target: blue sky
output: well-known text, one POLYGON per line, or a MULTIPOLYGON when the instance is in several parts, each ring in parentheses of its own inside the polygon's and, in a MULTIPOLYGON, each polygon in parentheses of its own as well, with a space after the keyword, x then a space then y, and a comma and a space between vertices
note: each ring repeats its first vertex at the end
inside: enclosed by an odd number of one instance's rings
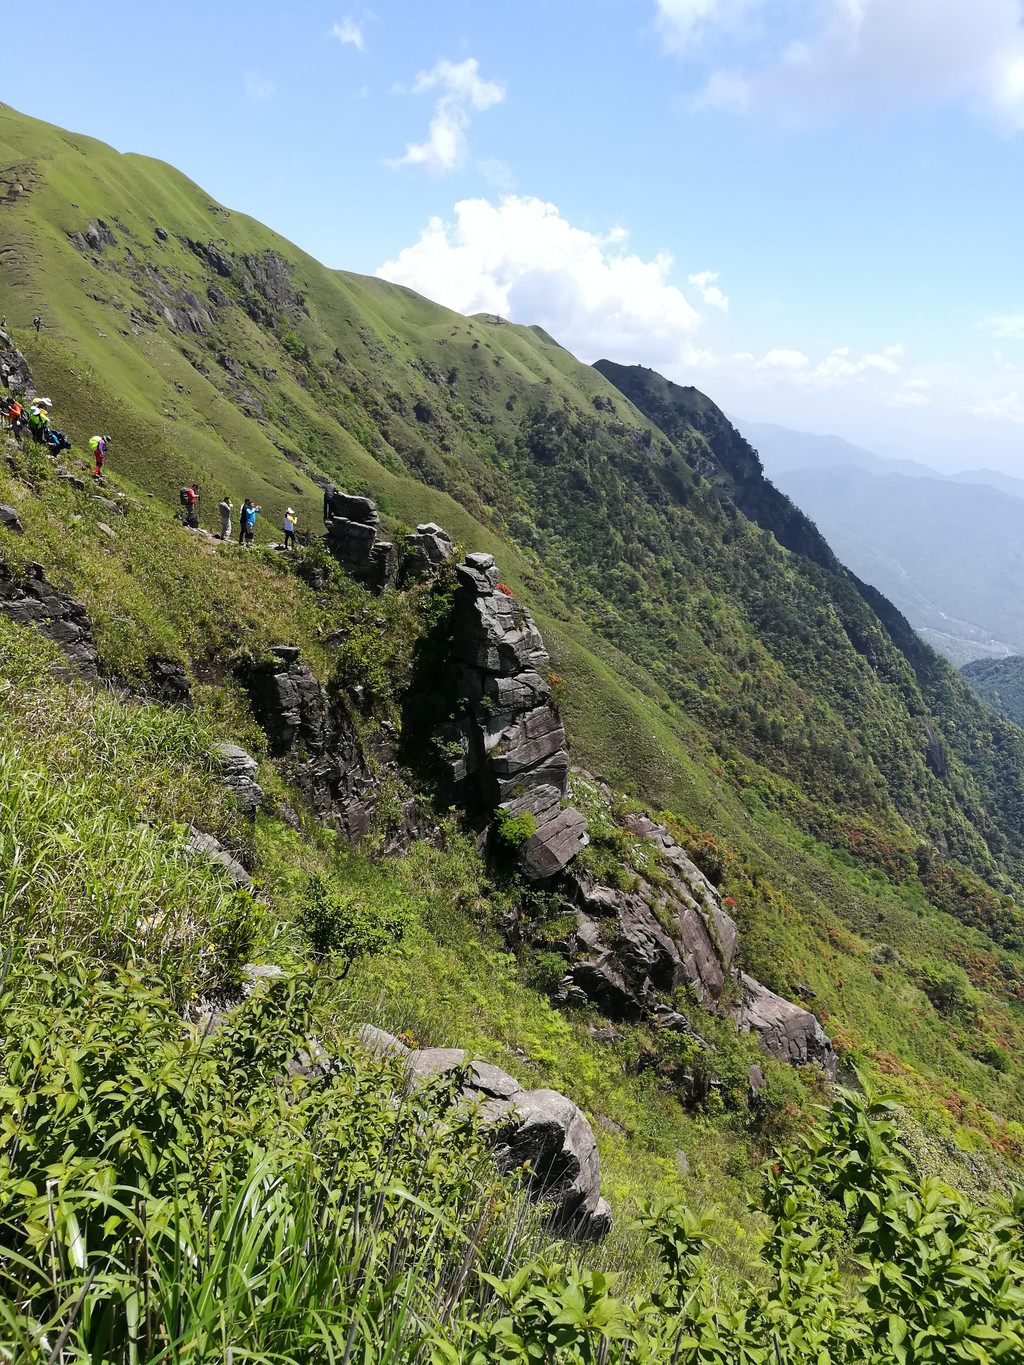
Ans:
POLYGON ((910 453, 949 469, 986 462, 1024 473, 1024 175, 1024 22, 1020 0, 456 0, 377 0, 371 8, 317 0, 150 4, 35 0, 15 5, 10 28, 30 37, 37 59, 4 66, 0 97, 18 109, 175 164, 223 202, 267 222, 329 265, 392 277, 465 312, 486 309, 545 326, 582 358, 642 362, 703 389, 735 416, 840 434, 884 451, 910 453))

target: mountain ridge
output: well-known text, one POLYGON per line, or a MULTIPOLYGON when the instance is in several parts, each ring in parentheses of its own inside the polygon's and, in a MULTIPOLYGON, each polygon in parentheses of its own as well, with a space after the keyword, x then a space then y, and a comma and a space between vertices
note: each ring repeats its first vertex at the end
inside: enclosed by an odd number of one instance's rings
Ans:
MULTIPOLYGON (((654 919, 667 872, 641 866, 625 816, 658 822, 734 906, 743 970, 787 998, 804 1000, 847 1064, 895 1079, 913 1123, 978 1146, 992 1165, 961 1179, 1001 1179, 1001 1156, 1017 1152, 1022 924, 1016 889, 1024 882, 1024 733, 988 713, 888 601, 843 570, 813 524, 762 477, 758 458, 706 396, 608 362, 586 367, 537 329, 458 315, 383 281, 327 270, 259 224, 221 208, 169 167, 106 151, 5 111, 0 117, 0 252, 20 263, 0 279, 0 306, 77 451, 97 429, 113 435, 105 492, 123 491, 133 510, 108 537, 90 491, 66 486, 26 447, 0 475, 0 492, 24 522, 24 537, 4 537, 0 554, 23 573, 33 559, 89 606, 104 677, 144 690, 151 656, 167 657, 191 679, 201 723, 221 740, 267 745, 243 679, 292 642, 368 744, 396 729, 436 599, 409 590, 372 598, 339 577, 317 543, 292 562, 270 547, 282 509, 293 503, 311 534, 319 528, 325 481, 377 501, 382 534, 401 547, 411 526, 435 520, 466 548, 495 554, 504 583, 536 618, 549 650, 574 764, 609 787, 611 806, 595 800, 586 866, 627 900, 645 887, 654 919), (223 492, 263 502, 255 552, 213 546, 172 522, 178 486, 198 477, 205 523, 223 492), (946 1106, 954 1091, 971 1096, 955 1125, 946 1106), (1007 1114, 1006 1134, 991 1132, 991 1111, 1007 1114), (608 379, 636 385, 642 407, 608 379)), ((715 1043, 705 1057, 654 1031, 627 1034, 612 1064, 588 1030, 627 1025, 552 1008, 558 984, 581 960, 579 907, 486 875, 439 815, 462 869, 444 884, 448 909, 430 903, 418 951, 448 981, 460 1030, 512 1049, 523 1025, 497 982, 504 970, 530 1013, 532 1067, 592 1108, 602 1065, 618 1087, 618 1126, 597 1137, 628 1203, 632 1160, 649 1176, 672 1149, 644 1129, 645 1085, 665 1135, 717 1103, 755 1125, 746 1054, 713 1011, 684 1016, 715 1043), (577 1062, 569 1075, 543 1029, 577 1062)), ((416 848, 395 870, 365 867, 345 849, 321 856, 319 831, 287 767, 261 752, 261 777, 275 797, 252 830, 220 829, 260 855, 275 900, 292 916, 309 865, 336 879, 340 898, 382 878, 391 897, 410 866, 437 869, 438 849, 416 848), (301 817, 309 848, 299 851, 283 808, 301 817)), ((387 982, 389 1009, 430 980, 399 953, 352 979, 387 982)), ((772 1114, 810 1104, 816 1081, 772 1072, 772 1114)), ((429 801, 428 782, 383 766, 381 806, 399 821, 409 782, 429 801)))

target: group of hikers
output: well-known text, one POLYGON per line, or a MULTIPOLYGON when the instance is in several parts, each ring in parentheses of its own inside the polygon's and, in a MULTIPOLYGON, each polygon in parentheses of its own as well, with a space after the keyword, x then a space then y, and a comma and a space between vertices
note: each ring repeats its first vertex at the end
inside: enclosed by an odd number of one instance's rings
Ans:
MULTIPOLYGON (((72 449, 72 442, 63 432, 51 424, 52 399, 44 397, 36 398, 27 409, 15 395, 0 401, 0 417, 6 420, 17 438, 26 429, 37 444, 45 446, 52 455, 72 449)), ((91 437, 88 445, 94 461, 93 477, 101 478, 104 461, 111 438, 105 435, 91 437)))
MULTIPOLYGON (((26 428, 37 444, 45 445, 51 453, 72 449, 72 444, 65 434, 51 425, 52 400, 44 397, 36 398, 27 409, 16 396, 0 398, 0 415, 18 438, 26 428)), ((193 529, 199 529, 200 492, 196 483, 180 489, 181 517, 183 524, 193 529)), ((263 509, 251 499, 245 498, 239 513, 239 544, 248 547, 254 543, 256 517, 263 509)), ((111 440, 110 436, 101 435, 90 438, 88 444, 94 463, 93 476, 101 482, 104 462, 111 440)), ((231 540, 234 504, 227 494, 218 505, 221 527, 219 539, 226 541, 231 540)), ((284 549, 295 549, 298 520, 295 510, 289 506, 283 518, 284 549)))
MULTIPOLYGON (((249 498, 245 498, 239 512, 239 545, 249 548, 254 542, 256 518, 263 508, 249 498)), ((197 485, 193 483, 180 490, 179 499, 184 510, 182 516, 183 524, 192 529, 199 529, 200 493, 197 485)), ((218 504, 220 519, 220 533, 218 538, 223 541, 231 540, 234 505, 229 495, 225 495, 218 504)), ((284 549, 294 549, 298 520, 295 510, 289 506, 283 518, 284 549)))

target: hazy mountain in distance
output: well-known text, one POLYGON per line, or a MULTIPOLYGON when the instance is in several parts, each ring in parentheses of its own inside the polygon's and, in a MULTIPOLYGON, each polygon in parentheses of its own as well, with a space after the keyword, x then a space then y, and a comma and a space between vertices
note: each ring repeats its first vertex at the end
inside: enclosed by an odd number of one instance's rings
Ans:
POLYGON ((774 476, 779 487, 816 523, 843 564, 889 597, 927 640, 954 662, 1024 653, 1024 500, 985 485, 892 473, 879 474, 851 467, 793 469, 774 476))
POLYGON ((988 485, 1011 496, 1024 499, 1024 479, 1014 477, 999 470, 987 469, 968 470, 949 476, 952 481, 963 483, 988 485))
POLYGON ((897 473, 915 477, 942 478, 941 474, 933 468, 912 460, 896 460, 883 457, 834 435, 823 435, 795 430, 769 423, 747 422, 733 417, 734 425, 759 454, 766 474, 772 480, 788 470, 811 468, 857 467, 876 473, 897 473))

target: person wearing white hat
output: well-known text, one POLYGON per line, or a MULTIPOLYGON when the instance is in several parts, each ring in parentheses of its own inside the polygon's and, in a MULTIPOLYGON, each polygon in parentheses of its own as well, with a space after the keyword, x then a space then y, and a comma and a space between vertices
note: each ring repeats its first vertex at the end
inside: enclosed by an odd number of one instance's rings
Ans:
POLYGON ((295 545, 295 534, 297 523, 297 517, 294 509, 288 506, 284 520, 284 546, 286 550, 290 548, 294 549, 295 545))

